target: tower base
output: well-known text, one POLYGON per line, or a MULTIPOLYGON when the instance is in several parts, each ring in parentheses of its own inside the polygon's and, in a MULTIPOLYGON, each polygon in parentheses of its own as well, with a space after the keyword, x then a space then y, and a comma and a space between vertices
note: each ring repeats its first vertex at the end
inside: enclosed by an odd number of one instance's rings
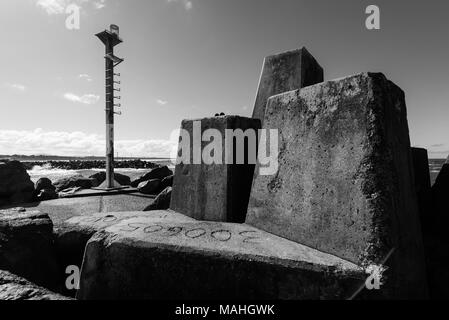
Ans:
POLYGON ((95 190, 110 191, 120 190, 129 188, 129 186, 123 186, 119 184, 115 179, 113 182, 113 186, 109 188, 106 180, 99 186, 91 189, 95 190))

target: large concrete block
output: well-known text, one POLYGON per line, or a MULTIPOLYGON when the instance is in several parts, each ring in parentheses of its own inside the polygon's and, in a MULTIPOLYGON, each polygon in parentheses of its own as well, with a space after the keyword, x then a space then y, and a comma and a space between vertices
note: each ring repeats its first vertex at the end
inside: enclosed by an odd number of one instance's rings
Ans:
POLYGON ((9 271, 14 273, 47 288, 57 289, 60 281, 56 276, 59 267, 57 261, 53 245, 53 225, 48 215, 35 211, 27 211, 23 209, 0 210, 0 269, 9 271))
POLYGON ((432 232, 432 225, 434 222, 432 218, 431 197, 431 182, 429 166, 428 153, 426 149, 420 148, 412 148, 413 167, 415 182, 415 186, 417 194, 418 203, 421 225, 424 233, 432 232))
POLYGON ((432 197, 432 215, 429 220, 430 228, 429 232, 425 236, 425 245, 427 260, 429 282, 431 297, 438 299, 449 299, 449 270, 446 263, 449 259, 449 240, 447 236, 449 229, 449 163, 443 164, 443 166, 434 184, 431 189, 432 197))
MULTIPOLYGON (((236 151, 231 165, 226 159, 226 130, 236 130, 240 129, 245 133, 247 129, 256 133, 256 139, 252 142, 244 142, 243 144, 246 155, 249 147, 255 150, 257 143, 257 135, 260 124, 260 120, 234 116, 226 116, 194 120, 184 120, 181 128, 190 134, 190 164, 182 163, 176 166, 170 209, 200 220, 244 223, 255 166, 255 160, 252 165, 246 157, 243 164, 237 164, 236 151), (211 143, 202 141, 202 134, 209 129, 217 129, 221 136, 222 154, 221 164, 205 164, 201 158, 195 160, 194 152, 200 148, 201 152, 196 152, 201 157, 203 149, 211 143)), ((237 141, 233 146, 237 146, 237 141)))
POLYGON ((96 213, 102 212, 106 213, 113 212, 126 212, 141 211, 153 202, 153 198, 139 193, 134 194, 125 194, 109 196, 98 196, 74 198, 64 198, 26 205, 29 207, 48 214, 53 222, 55 230, 56 230, 68 220, 73 217, 78 216, 89 216, 96 213))
POLYGON ((258 90, 252 117, 260 120, 263 122, 266 105, 268 100, 271 96, 298 89, 318 83, 323 82, 323 69, 306 49, 306 48, 300 49, 266 57, 264 61, 263 67, 259 82, 258 90))
MULTIPOLYGON (((414 168, 415 185, 417 193, 421 224, 422 225, 427 277, 429 288, 429 294, 432 299, 445 299, 449 298, 449 270, 446 263, 449 259, 448 241, 446 235, 448 228, 447 224, 442 223, 438 213, 438 201, 432 201, 431 182, 427 149, 418 148, 412 148, 412 153, 414 168), (442 230, 441 226, 445 226, 447 230, 442 230)), ((439 184, 442 182, 440 177, 439 184)))
MULTIPOLYGON (((74 217, 64 222, 60 223, 55 232, 54 242, 59 264, 62 266, 59 278, 66 277, 65 271, 68 266, 76 266, 81 268, 86 245, 90 238, 97 232, 119 223, 124 220, 133 219, 138 226, 139 218, 143 218, 147 221, 152 221, 155 223, 162 221, 195 221, 193 219, 181 214, 167 210, 161 211, 144 212, 140 211, 130 212, 118 212, 98 213, 74 217)), ((66 291, 67 296, 74 292, 66 291)))
POLYGON ((404 92, 381 74, 364 73, 342 79, 319 84, 273 97, 268 102, 264 122, 266 128, 279 129, 279 170, 275 176, 256 176, 248 210, 247 223, 261 229, 286 238, 341 257, 359 265, 380 264, 394 250, 387 264, 391 278, 388 295, 396 297, 426 297, 425 273, 422 240, 414 182, 404 92))
POLYGON ((81 275, 80 289, 77 295, 77 299, 277 299, 329 299, 346 298, 352 295, 365 281, 365 275, 363 270, 350 262, 243 224, 207 222, 157 221, 141 218, 125 220, 95 234, 87 244, 81 275))

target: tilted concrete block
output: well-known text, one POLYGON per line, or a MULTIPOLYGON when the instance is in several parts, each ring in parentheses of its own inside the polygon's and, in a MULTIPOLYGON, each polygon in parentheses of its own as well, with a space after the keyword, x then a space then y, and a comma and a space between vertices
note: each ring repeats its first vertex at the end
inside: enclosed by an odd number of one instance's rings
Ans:
POLYGON ((271 96, 298 89, 318 83, 323 82, 323 70, 312 55, 308 52, 306 48, 296 50, 287 52, 266 57, 264 61, 263 67, 259 82, 258 90, 252 117, 263 121, 267 102, 271 96))
POLYGON ((141 218, 126 220, 95 234, 87 244, 77 299, 251 299, 337 299, 348 298, 366 281, 364 271, 357 266, 342 259, 276 236, 244 224, 237 224, 210 222, 154 221, 150 219, 141 218))
MULTIPOLYGON (((237 152, 233 152, 232 161, 227 161, 227 155, 226 130, 238 130, 255 133, 255 140, 248 142, 242 141, 245 155, 247 153, 249 143, 252 150, 256 150, 258 129, 260 129, 260 120, 236 116, 226 116, 193 120, 184 120, 181 128, 187 132, 190 138, 190 158, 189 163, 181 163, 176 166, 170 209, 200 220, 243 223, 245 219, 256 160, 252 163, 244 158, 244 164, 237 164, 237 152), (215 129, 220 133, 222 149, 221 164, 214 163, 210 164, 204 163, 202 156, 205 147, 214 140, 202 141, 202 135, 209 129, 215 129)), ((237 148, 239 143, 237 139, 233 145, 237 148)))
POLYGON ((392 265, 389 295, 397 297, 426 297, 426 289, 422 239, 414 181, 404 94, 402 90, 380 74, 364 73, 353 76, 312 86, 272 97, 268 103, 263 127, 279 129, 279 169, 276 175, 270 176, 256 175, 248 209, 247 223, 261 229, 303 244, 338 256, 360 265, 379 264, 394 250, 386 265, 392 265))

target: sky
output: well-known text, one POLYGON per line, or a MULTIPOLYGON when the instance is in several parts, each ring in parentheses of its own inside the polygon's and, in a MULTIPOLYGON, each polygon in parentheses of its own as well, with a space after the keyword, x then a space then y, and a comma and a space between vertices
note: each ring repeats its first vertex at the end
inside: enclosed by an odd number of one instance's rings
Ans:
POLYGON ((115 71, 121 73, 122 116, 116 116, 115 134, 118 156, 143 157, 167 157, 174 142, 169 137, 179 127, 182 119, 209 117, 221 112, 245 116, 251 115, 264 56, 305 46, 324 68, 326 81, 366 71, 381 72, 405 91, 412 145, 428 148, 430 158, 446 158, 449 154, 449 35, 449 0, 414 1, 360 0, 65 0, 0 0, 0 96, 0 154, 41 154, 83 156, 104 154, 105 117, 104 112, 104 45, 93 35, 108 28, 111 23, 119 25, 123 43, 116 47, 116 55, 126 60, 115 71), (373 3, 380 8, 380 30, 367 30, 365 8, 373 3), (79 31, 66 28, 66 7, 75 3, 81 10, 79 31))

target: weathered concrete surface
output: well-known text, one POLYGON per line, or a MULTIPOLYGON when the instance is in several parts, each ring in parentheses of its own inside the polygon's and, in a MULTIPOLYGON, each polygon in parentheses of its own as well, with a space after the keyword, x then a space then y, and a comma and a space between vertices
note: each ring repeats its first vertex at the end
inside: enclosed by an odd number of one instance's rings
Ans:
POLYGON ((63 266, 75 265, 81 267, 83 257, 86 244, 95 232, 100 231, 126 220, 133 218, 137 220, 144 218, 148 221, 153 221, 158 222, 162 220, 167 221, 191 221, 193 219, 177 213, 169 211, 157 211, 147 212, 138 211, 134 212, 113 212, 99 213, 74 217, 60 224, 55 231, 55 246, 60 264, 63 266))
POLYGON ((275 176, 256 176, 249 204, 247 223, 259 228, 286 238, 341 257, 360 265, 379 264, 394 247, 394 253, 389 261, 391 278, 386 294, 391 297, 423 298, 427 294, 422 240, 414 182, 404 92, 381 74, 364 73, 342 79, 319 84, 273 97, 268 103, 264 121, 264 128, 279 129, 279 170, 275 176))
POLYGON ((298 89, 323 82, 323 69, 306 49, 306 48, 300 49, 275 55, 269 56, 265 58, 261 75, 259 82, 258 90, 252 117, 263 121, 267 102, 271 96, 298 89))
MULTIPOLYGON (((245 219, 255 165, 255 161, 251 165, 246 159, 244 164, 236 164, 235 153, 233 164, 226 164, 226 152, 225 133, 227 129, 234 130, 241 129, 244 133, 248 130, 258 133, 260 126, 260 120, 234 116, 219 117, 182 121, 182 128, 188 132, 191 138, 190 164, 180 164, 176 166, 170 209, 200 220, 243 223, 245 219), (202 133, 209 129, 216 129, 221 133, 222 157, 222 164, 205 164, 200 160, 204 164, 193 164, 194 144, 192 140, 201 140, 202 133), (201 129, 194 130, 194 123, 201 122, 201 129), (194 137, 194 131, 198 131, 198 138, 194 137)), ((249 146, 256 151, 257 137, 249 146)), ((207 146, 211 142, 201 142, 201 152, 207 146)), ((244 147, 246 155, 248 148, 247 143, 244 147)))
POLYGON ((100 196, 77 198, 68 198, 60 199, 38 203, 26 204, 27 208, 41 211, 47 213, 53 222, 56 231, 60 225, 70 218, 77 216, 91 215, 95 213, 108 212, 119 212, 142 211, 153 202, 153 198, 139 193, 133 193, 131 194, 127 194, 108 196, 100 196))
POLYGON ((0 300, 66 300, 70 300, 70 299, 61 295, 52 292, 48 290, 38 286, 22 278, 12 274, 6 271, 0 270, 0 300))
POLYGON ((7 270, 45 287, 55 289, 59 280, 56 276, 59 267, 57 261, 53 246, 53 225, 48 215, 35 211, 27 211, 24 209, 16 210, 4 210, 0 211, 0 270, 7 270))
POLYGON ((339 258, 259 230, 247 225, 226 223, 167 221, 162 219, 158 222, 151 218, 128 219, 95 234, 87 244, 81 276, 80 290, 77 295, 78 299, 258 299, 333 299, 349 297, 365 280, 364 272, 351 263, 339 258))

